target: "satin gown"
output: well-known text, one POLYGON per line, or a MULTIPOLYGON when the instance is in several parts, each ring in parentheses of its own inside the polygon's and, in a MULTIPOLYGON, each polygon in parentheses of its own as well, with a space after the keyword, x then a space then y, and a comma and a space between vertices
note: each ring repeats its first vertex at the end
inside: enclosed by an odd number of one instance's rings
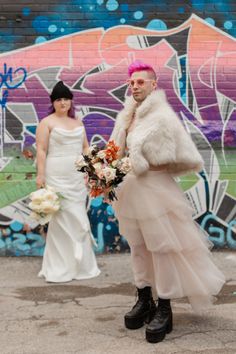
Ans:
POLYGON ((50 134, 48 152, 46 160, 46 184, 53 187, 62 195, 60 210, 54 214, 49 224, 42 266, 39 276, 44 278, 49 282, 67 282, 73 279, 87 279, 99 275, 100 271, 98 268, 93 248, 93 237, 91 233, 90 226, 86 210, 86 202, 87 192, 84 180, 83 174, 77 171, 75 167, 75 160, 82 152, 83 140, 85 132, 83 125, 72 130, 68 130, 60 128, 53 128, 50 134))

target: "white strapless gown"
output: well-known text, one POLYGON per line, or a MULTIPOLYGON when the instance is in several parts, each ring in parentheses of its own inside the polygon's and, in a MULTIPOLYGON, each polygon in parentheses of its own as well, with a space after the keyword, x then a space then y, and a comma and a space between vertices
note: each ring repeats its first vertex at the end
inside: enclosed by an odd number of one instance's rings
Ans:
POLYGON ((53 282, 66 282, 75 279, 86 279, 94 277, 100 274, 93 249, 93 238, 91 232, 85 204, 87 195, 83 174, 76 171, 75 164, 75 160, 82 152, 84 133, 84 127, 80 126, 72 130, 68 130, 60 128, 54 128, 50 135, 48 153, 46 161, 46 183, 53 187, 65 197, 61 201, 61 207, 59 211, 54 214, 49 224, 42 266, 39 276, 45 277, 46 281, 53 282))

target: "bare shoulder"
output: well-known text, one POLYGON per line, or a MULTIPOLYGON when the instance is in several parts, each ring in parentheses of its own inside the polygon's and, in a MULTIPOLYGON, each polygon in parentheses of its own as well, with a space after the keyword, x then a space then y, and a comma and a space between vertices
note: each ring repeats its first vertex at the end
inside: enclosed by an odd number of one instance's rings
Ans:
POLYGON ((77 115, 76 120, 76 125, 79 126, 84 126, 83 121, 82 123, 81 117, 80 119, 77 115))
POLYGON ((38 129, 49 129, 49 131, 52 124, 52 115, 53 114, 49 115, 42 119, 38 125, 38 129))

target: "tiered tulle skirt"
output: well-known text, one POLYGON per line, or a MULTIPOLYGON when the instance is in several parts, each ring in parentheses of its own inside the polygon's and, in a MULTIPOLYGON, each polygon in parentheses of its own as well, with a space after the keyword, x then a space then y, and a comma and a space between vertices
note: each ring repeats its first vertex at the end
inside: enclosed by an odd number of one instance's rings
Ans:
POLYGON ((213 246, 208 240, 206 235, 192 219, 192 211, 182 191, 171 175, 164 171, 149 171, 145 174, 138 177, 133 174, 127 175, 118 192, 118 199, 113 206, 119 222, 120 233, 126 237, 131 247, 145 245, 152 258, 156 291, 159 297, 173 299, 187 296, 194 310, 198 311, 208 306, 212 300, 212 296, 218 293, 224 283, 224 276, 213 263, 209 249, 213 246))

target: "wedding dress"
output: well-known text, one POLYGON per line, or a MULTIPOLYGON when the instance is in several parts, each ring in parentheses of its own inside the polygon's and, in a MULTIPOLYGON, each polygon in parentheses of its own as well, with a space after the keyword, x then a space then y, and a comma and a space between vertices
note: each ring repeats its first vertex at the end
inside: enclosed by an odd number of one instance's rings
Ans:
POLYGON ((93 237, 91 232, 85 204, 87 195, 83 174, 77 171, 75 167, 75 160, 82 152, 83 140, 85 131, 83 125, 71 130, 55 127, 50 134, 48 152, 46 160, 46 184, 55 188, 62 196, 60 210, 54 214, 49 224, 42 266, 39 276, 45 277, 46 281, 53 282, 66 282, 75 279, 87 279, 99 275, 100 271, 98 268, 93 248, 93 237))

